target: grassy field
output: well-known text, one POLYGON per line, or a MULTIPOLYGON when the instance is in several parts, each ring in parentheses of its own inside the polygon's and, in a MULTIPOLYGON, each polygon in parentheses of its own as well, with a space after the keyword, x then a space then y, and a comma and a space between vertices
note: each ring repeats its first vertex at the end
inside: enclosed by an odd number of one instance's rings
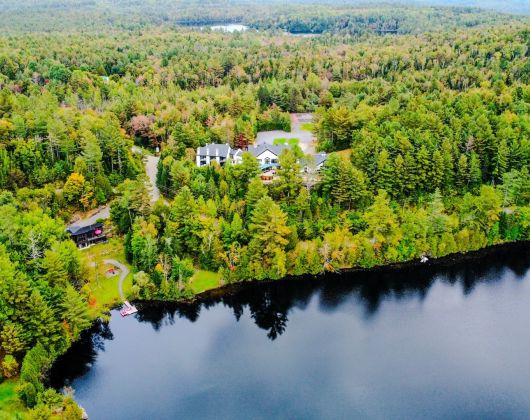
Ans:
POLYGON ((283 145, 287 144, 291 146, 294 146, 299 144, 300 140, 297 138, 288 138, 290 139, 284 138, 277 138, 273 140, 273 144, 276 145, 283 145))
POLYGON ((308 122, 304 123, 301 123, 300 125, 300 129, 306 131, 313 132, 314 130, 314 123, 308 122))
POLYGON ((15 391, 15 387, 17 382, 13 380, 7 380, 0 384, 0 419, 8 419, 17 418, 16 413, 20 414, 20 418, 24 418, 22 413, 27 411, 23 404, 19 399, 15 391))
POLYGON ((193 292, 197 294, 220 286, 220 277, 218 273, 207 271, 201 270, 197 270, 191 280, 191 285, 193 292))
MULTIPOLYGON (((107 271, 111 266, 104 264, 103 260, 110 259, 114 259, 126 265, 131 271, 124 282, 124 294, 129 296, 132 285, 132 269, 125 259, 123 245, 120 239, 114 239, 105 244, 99 244, 82 251, 82 257, 87 267, 87 273, 89 282, 87 286, 90 294, 90 303, 92 315, 95 317, 116 304, 120 304, 120 298, 118 288, 119 278, 119 274, 112 277, 107 277, 107 271)), ((191 286, 194 293, 200 293, 218 287, 220 280, 218 273, 202 270, 197 270, 191 280, 191 286)))
MULTIPOLYGON (((120 275, 111 277, 107 277, 107 270, 112 267, 102 262, 107 259, 113 259, 122 263, 131 269, 125 259, 123 245, 121 239, 111 239, 107 244, 99 244, 81 251, 82 258, 87 268, 87 275, 89 282, 87 286, 90 296, 89 301, 92 315, 96 317, 106 310, 120 302, 118 286, 120 275)), ((132 273, 130 273, 124 281, 124 292, 126 296, 130 293, 132 282, 132 273)))

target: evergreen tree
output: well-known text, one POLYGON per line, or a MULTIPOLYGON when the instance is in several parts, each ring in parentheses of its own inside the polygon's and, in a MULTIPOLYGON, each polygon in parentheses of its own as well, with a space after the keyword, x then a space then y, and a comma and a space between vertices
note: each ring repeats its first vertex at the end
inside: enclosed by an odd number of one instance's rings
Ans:
POLYGON ((465 154, 461 154, 457 165, 457 169, 456 186, 460 192, 464 191, 467 187, 469 180, 469 169, 467 156, 465 154))
POLYGON ((382 189, 386 191, 390 194, 393 194, 393 190, 392 187, 394 183, 394 175, 395 177, 394 169, 391 164, 389 153, 385 148, 379 154, 376 161, 375 173, 374 188, 378 190, 382 189))
POLYGON ((67 328, 71 341, 76 341, 80 336, 81 332, 91 325, 91 321, 88 310, 88 306, 85 300, 77 293, 73 287, 70 286, 66 288, 66 292, 62 306, 62 315, 67 324, 67 328))
POLYGON ((300 167, 294 154, 290 149, 284 149, 279 158, 279 163, 280 167, 277 171, 277 181, 275 181, 273 185, 276 197, 288 204, 292 204, 296 199, 300 191, 302 184, 302 180, 300 176, 300 167))
POLYGON ((417 191, 419 176, 418 167, 415 157, 410 153, 406 153, 404 160, 406 181, 404 185, 405 196, 413 196, 417 195, 417 191))
POLYGON ((226 166, 227 177, 231 186, 231 191, 233 191, 233 199, 245 197, 250 180, 256 177, 260 172, 259 164, 255 158, 250 153, 246 152, 242 156, 242 162, 239 164, 231 166, 230 165, 226 166))
POLYGON ((255 274, 257 278, 263 278, 269 276, 274 278, 278 278, 285 275, 285 267, 275 267, 274 262, 281 258, 289 241, 288 237, 291 233, 290 229, 287 225, 287 216, 273 200, 269 197, 265 196, 258 201, 252 215, 251 222, 249 226, 249 230, 251 237, 249 245, 249 250, 255 269, 255 274))
POLYGON ((44 257, 42 261, 42 267, 44 271, 43 279, 47 281, 50 285, 65 288, 68 283, 68 274, 63 264, 63 260, 60 255, 56 252, 49 250, 47 250, 44 257))
POLYGON ((481 163, 478 154, 472 152, 471 157, 469 169, 469 184, 471 191, 477 192, 479 188, 482 183, 482 178, 481 163))
POLYGON ((503 175, 507 171, 508 165, 509 153, 509 149, 505 140, 504 139, 499 142, 498 146, 494 160, 493 175, 497 181, 501 180, 503 175))
POLYGON ((394 161, 394 175, 392 191, 399 197, 403 196, 405 190, 405 186, 407 179, 405 161, 402 155, 398 154, 394 161))
POLYGON ((33 290, 26 305, 25 312, 21 317, 21 319, 28 331, 31 343, 41 343, 47 348, 53 348, 61 341, 60 326, 58 322, 55 318, 55 314, 38 290, 33 290))
POLYGON ((375 198, 372 206, 368 208, 367 212, 363 215, 368 226, 365 232, 366 237, 371 241, 375 248, 381 250, 392 261, 396 256, 396 252, 395 248, 399 242, 402 236, 397 217, 391 208, 387 193, 383 190, 380 190, 375 198))
POLYGON ((417 178, 419 181, 419 185, 418 185, 421 190, 428 191, 431 181, 432 165, 429 152, 427 148, 423 144, 416 153, 417 171, 417 178))
POLYGON ((453 157, 451 149, 451 145, 448 140, 444 140, 442 144, 442 156, 444 172, 443 174, 442 189, 445 191, 450 191, 454 188, 455 166, 453 162, 453 157))
POLYGON ((10 322, 7 322, 3 327, 0 333, 0 346, 6 354, 16 354, 26 349, 27 347, 27 343, 24 336, 24 331, 21 325, 10 322))
POLYGON ((245 197, 246 208, 246 212, 249 217, 254 209, 257 202, 262 198, 267 195, 267 189, 263 183, 260 178, 256 177, 250 180, 247 193, 245 197))
POLYGON ((444 176, 445 172, 444 161, 442 154, 439 150, 435 150, 432 157, 432 174, 430 186, 429 190, 438 189, 443 187, 444 176))

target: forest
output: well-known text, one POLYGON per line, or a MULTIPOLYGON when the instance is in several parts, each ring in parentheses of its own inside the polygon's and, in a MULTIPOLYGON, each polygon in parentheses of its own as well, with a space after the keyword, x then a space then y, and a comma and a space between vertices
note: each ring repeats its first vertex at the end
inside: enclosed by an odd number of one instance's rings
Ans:
POLYGON ((194 281, 198 273, 209 273, 208 289, 246 280, 277 280, 289 275, 317 274, 355 267, 367 268, 478 250, 487 246, 530 239, 530 20, 524 16, 506 15, 475 9, 316 5, 294 4, 284 9, 241 1, 224 12, 213 6, 200 18, 197 3, 190 3, 170 22, 153 2, 120 2, 105 19, 105 2, 77 1, 12 3, 0 0, 0 19, 8 34, 0 37, 0 410, 30 418, 79 418, 80 411, 71 398, 46 387, 46 375, 52 363, 109 307, 95 306, 85 251, 77 249, 65 229, 73 218, 109 204, 111 218, 105 222, 114 240, 123 244, 123 257, 134 270, 129 298, 137 300, 189 300, 199 291, 194 281), (262 183, 260 164, 248 153, 243 153, 242 163, 196 167, 196 148, 213 142, 244 148, 255 143, 258 131, 291 130, 291 113, 311 113, 318 150, 329 155, 320 172, 297 146, 282 152, 274 182, 262 183), (152 156, 161 150, 156 182, 163 196, 152 205, 143 162, 135 147, 152 156), (252 29, 232 34, 196 27, 212 23, 244 21, 252 29), (3 406, 3 384, 16 384, 10 405, 3 406), (48 29, 33 23, 48 15, 48 29), (284 32, 322 34, 314 37, 298 37, 284 32))
POLYGON ((0 29, 6 33, 44 32, 49 33, 60 31, 74 33, 107 30, 138 30, 156 27, 172 28, 192 27, 199 28, 217 23, 242 23, 255 30, 300 33, 324 33, 357 37, 374 34, 396 33, 403 34, 437 31, 447 31, 453 28, 465 28, 511 20, 526 20, 521 14, 530 12, 530 8, 518 0, 507 0, 475 1, 472 8, 469 1, 408 1, 413 6, 405 6, 405 2, 397 0, 378 1, 370 0, 293 0, 286 2, 279 0, 210 0, 204 1, 190 0, 22 0, 15 2, 11 0, 0 0, 0 29), (421 2, 425 4, 420 8, 414 6, 421 2), (456 7, 443 7, 449 4, 456 7), (489 7, 484 10, 477 7, 489 7))

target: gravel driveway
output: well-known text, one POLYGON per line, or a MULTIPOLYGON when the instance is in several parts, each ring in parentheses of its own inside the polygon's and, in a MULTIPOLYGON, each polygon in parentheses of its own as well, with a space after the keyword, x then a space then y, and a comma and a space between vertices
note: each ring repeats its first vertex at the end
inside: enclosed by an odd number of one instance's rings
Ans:
POLYGON ((256 143, 257 145, 264 144, 273 144, 274 139, 280 138, 284 138, 288 139, 293 138, 297 138, 300 140, 299 145, 304 153, 305 154, 316 154, 316 139, 313 133, 301 129, 302 124, 313 120, 312 114, 291 114, 291 132, 287 132, 279 130, 271 131, 263 131, 257 133, 256 143))

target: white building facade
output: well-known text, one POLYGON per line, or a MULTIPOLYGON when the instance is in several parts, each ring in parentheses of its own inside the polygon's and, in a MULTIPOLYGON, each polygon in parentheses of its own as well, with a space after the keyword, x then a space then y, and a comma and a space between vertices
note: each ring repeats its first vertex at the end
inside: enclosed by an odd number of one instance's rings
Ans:
MULTIPOLYGON (((283 150, 291 148, 287 145, 273 145, 265 144, 250 146, 246 151, 239 149, 233 149, 227 144, 207 144, 206 146, 197 148, 196 163, 198 167, 207 166, 216 161, 221 167, 227 162, 234 164, 238 164, 242 162, 242 153, 247 152, 254 156, 259 164, 262 170, 267 170, 279 166, 279 158, 283 150)), ((313 155, 315 168, 319 171, 323 166, 327 158, 325 153, 313 155)), ((302 161, 303 171, 307 171, 306 164, 302 161)))

